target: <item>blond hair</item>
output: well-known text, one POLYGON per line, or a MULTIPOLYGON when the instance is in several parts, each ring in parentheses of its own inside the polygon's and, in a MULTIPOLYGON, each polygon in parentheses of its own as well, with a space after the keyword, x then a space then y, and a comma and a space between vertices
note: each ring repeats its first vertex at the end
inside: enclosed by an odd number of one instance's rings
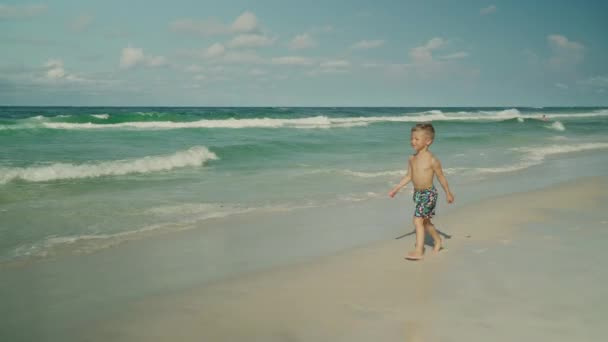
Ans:
POLYGON ((431 123, 419 123, 417 124, 411 128, 411 132, 423 131, 427 134, 428 134, 432 141, 433 139, 434 141, 435 132, 434 128, 431 123))

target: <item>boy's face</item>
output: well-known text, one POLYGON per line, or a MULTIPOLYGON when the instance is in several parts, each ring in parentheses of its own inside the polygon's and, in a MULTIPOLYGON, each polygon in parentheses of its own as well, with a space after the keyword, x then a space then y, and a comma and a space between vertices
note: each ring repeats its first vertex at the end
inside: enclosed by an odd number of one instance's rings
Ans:
POLYGON ((421 131, 415 131, 411 133, 411 145, 416 151, 420 151, 421 150, 425 147, 429 147, 432 142, 429 135, 424 131, 420 130, 421 131))

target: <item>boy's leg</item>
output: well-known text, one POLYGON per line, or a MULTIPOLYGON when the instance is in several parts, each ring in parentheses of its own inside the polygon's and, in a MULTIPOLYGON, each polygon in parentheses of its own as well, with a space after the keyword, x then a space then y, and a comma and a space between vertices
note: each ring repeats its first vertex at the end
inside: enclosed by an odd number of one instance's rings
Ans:
POLYGON ((434 248, 432 249, 436 252, 438 252, 441 250, 442 246, 442 241, 440 236, 436 230, 430 218, 426 218, 425 220, 424 218, 424 226, 425 228, 429 233, 433 239, 434 243, 434 248))
POLYGON ((416 243, 415 250, 408 253, 406 258, 415 260, 422 259, 424 251, 424 242, 425 232, 424 223, 424 219, 419 217, 414 217, 413 220, 416 232, 416 243))

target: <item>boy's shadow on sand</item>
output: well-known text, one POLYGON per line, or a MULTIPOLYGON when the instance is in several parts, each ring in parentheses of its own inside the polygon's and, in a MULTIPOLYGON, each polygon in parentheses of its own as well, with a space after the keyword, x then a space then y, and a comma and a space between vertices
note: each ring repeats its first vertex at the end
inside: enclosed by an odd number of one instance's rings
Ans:
MULTIPOLYGON (((425 239, 424 244, 428 246, 433 246, 434 242, 431 236, 425 231, 425 239)), ((441 237, 445 239, 450 239, 453 237, 452 236, 443 232, 438 229, 436 229, 436 230, 441 237)), ((400 239, 411 235, 415 235, 415 228, 413 231, 397 237, 394 239, 400 239)))

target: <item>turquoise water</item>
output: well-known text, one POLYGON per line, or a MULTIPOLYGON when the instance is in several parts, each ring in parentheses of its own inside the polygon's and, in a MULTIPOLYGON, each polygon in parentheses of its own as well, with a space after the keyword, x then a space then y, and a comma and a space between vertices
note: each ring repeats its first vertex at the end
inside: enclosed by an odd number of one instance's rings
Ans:
POLYGON ((389 188, 402 176, 409 153, 409 129, 415 122, 432 121, 438 134, 431 150, 439 156, 452 186, 481 193, 494 185, 496 193, 521 190, 547 179, 572 178, 580 175, 605 174, 608 157, 608 108, 159 108, 119 107, 101 108, 67 107, 0 107, 0 262, 52 256, 57 250, 80 252, 85 241, 87 252, 105 248, 114 243, 158 231, 166 232, 194 228, 213 218, 288 211, 384 198, 389 188))

